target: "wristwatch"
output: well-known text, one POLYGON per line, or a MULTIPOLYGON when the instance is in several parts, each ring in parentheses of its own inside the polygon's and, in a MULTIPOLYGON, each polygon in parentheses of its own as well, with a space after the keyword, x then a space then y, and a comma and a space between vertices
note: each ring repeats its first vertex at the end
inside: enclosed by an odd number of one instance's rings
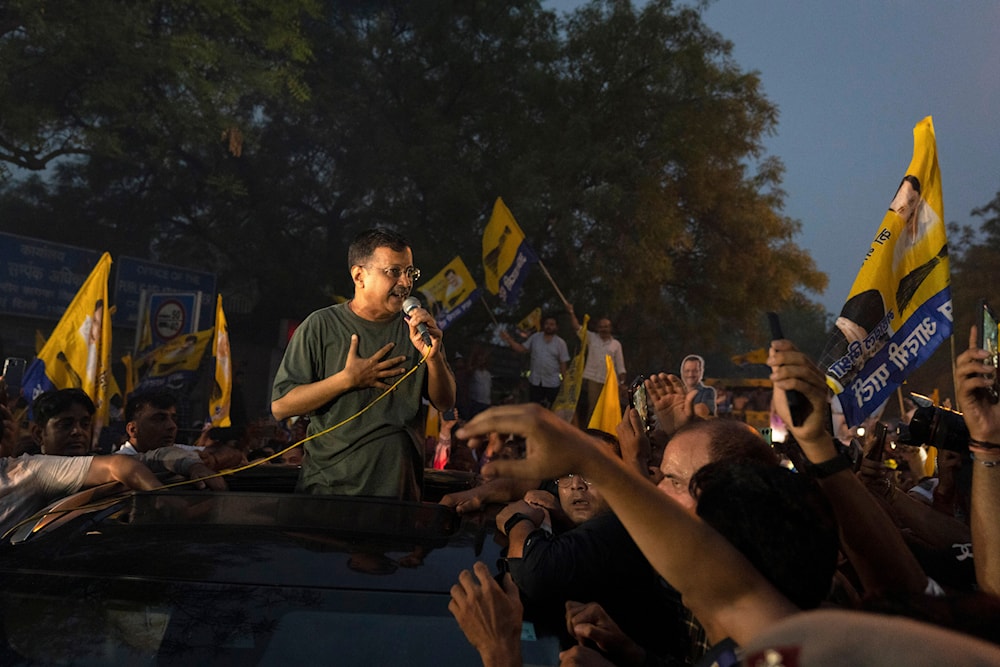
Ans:
POLYGON ((845 454, 838 452, 834 457, 829 460, 816 464, 809 462, 805 463, 805 472, 816 479, 824 479, 842 471, 853 468, 853 463, 845 454))
POLYGON ((517 512, 510 517, 504 524, 503 529, 503 533, 508 536, 512 528, 518 523, 522 521, 530 521, 534 527, 535 521, 525 513, 517 512))

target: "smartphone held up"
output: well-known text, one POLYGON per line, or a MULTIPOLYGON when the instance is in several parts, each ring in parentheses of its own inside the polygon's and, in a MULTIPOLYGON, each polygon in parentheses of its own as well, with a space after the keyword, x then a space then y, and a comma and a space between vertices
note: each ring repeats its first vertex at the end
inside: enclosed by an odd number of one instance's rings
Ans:
POLYGON ((637 411, 643 430, 648 433, 653 430, 653 425, 651 417, 651 411, 645 386, 645 375, 639 375, 631 384, 628 391, 629 397, 629 406, 637 411))
POLYGON ((997 373, 997 369, 1000 364, 1000 345, 998 345, 998 318, 985 299, 981 299, 980 304, 981 319, 979 329, 979 347, 987 351, 989 355, 984 363, 994 368, 992 385, 987 390, 990 401, 997 404, 1000 399, 1000 378, 997 373))

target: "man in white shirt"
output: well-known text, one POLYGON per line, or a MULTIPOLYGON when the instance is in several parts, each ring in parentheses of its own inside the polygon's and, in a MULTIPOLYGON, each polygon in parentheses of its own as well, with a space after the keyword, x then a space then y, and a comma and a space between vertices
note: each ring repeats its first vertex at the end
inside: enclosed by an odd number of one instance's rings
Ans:
MULTIPOLYGON (((612 324, 610 318, 602 317, 597 320, 596 332, 587 330, 587 355, 583 373, 584 386, 587 402, 585 415, 580 409, 581 426, 587 425, 594 411, 598 399, 606 381, 606 356, 611 356, 620 390, 626 382, 626 372, 621 343, 612 336, 612 324)), ((574 329, 579 332, 581 325, 576 316, 572 305, 567 302, 565 305, 572 319, 574 329)))

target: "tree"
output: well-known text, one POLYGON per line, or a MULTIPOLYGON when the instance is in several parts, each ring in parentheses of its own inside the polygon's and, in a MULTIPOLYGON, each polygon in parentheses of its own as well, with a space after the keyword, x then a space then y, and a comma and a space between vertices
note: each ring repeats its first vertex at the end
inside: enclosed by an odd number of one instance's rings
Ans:
MULTIPOLYGON (((3 158, 22 167, 60 162, 47 180, 22 181, 0 194, 0 216, 12 213, 60 238, 72 235, 64 221, 82 222, 98 247, 218 271, 221 289, 246 294, 254 307, 229 323, 268 340, 278 317, 297 317, 351 290, 345 265, 347 241, 360 229, 386 223, 408 235, 424 273, 431 275, 458 253, 477 274, 481 235, 495 197, 502 195, 578 313, 609 314, 637 367, 675 367, 684 352, 766 339, 759 313, 800 301, 826 284, 806 253, 793 242, 799 223, 782 215, 781 163, 763 153, 762 138, 776 126, 777 110, 762 94, 757 76, 742 72, 731 59, 731 44, 701 22, 700 8, 654 0, 637 9, 627 1, 597 0, 560 19, 535 0, 440 2, 282 3, 247 0, 140 2, 137 7, 103 0, 93 3, 103 44, 91 44, 82 5, 42 12, 23 0, 5 12, 26 27, 5 31, 3 66, 19 85, 38 87, 16 105, 15 123, 0 125, 3 158), (33 53, 66 49, 58 69, 33 53), (33 85, 22 71, 30 66, 53 72, 33 85), (60 94, 57 73, 73 84, 60 94)), ((529 280, 525 301, 558 308, 554 292, 537 271, 529 280)), ((458 338, 479 336, 490 319, 478 309, 455 324, 458 338)), ((13 103, 16 88, 6 87, 0 100, 13 103)), ((502 320, 516 310, 494 304, 502 320)))
POLYGON ((0 12, 0 108, 5 109, 0 130, 0 161, 31 171, 43 171, 55 161, 115 157, 131 162, 171 160, 184 163, 184 151, 220 145, 220 132, 231 151, 239 153, 239 130, 253 115, 254 108, 246 104, 247 90, 259 95, 290 93, 301 99, 309 97, 299 71, 311 54, 298 26, 303 15, 317 12, 316 0, 294 0, 278 3, 261 0, 97 0, 43 3, 32 0, 10 0, 0 12))

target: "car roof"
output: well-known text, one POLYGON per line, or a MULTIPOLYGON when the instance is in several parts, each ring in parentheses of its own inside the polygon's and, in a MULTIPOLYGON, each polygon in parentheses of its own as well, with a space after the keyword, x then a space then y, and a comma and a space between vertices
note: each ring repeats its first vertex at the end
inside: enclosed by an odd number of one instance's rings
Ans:
MULTIPOLYGON (((449 612, 450 590, 459 580, 459 573, 481 560, 495 573, 502 545, 494 536, 496 507, 471 515, 459 515, 451 508, 432 502, 292 494, 296 472, 274 470, 229 478, 229 491, 193 491, 185 488, 123 493, 116 487, 105 488, 108 498, 92 490, 62 501, 54 516, 22 526, 0 552, 0 663, 19 664, 237 664, 244 665, 329 664, 366 666, 374 664, 475 664, 478 657, 449 612)), ((559 642, 551 630, 525 622, 521 638, 526 664, 558 664, 559 642)), ((470 482, 466 476, 445 475, 432 480, 430 498, 470 482)))
MULTIPOLYGON (((4 548, 5 560, 15 567, 19 562, 53 573, 111 576, 192 578, 248 584, 386 588, 394 590, 449 590, 461 570, 482 559, 492 567, 500 557, 500 547, 493 538, 495 510, 462 517, 451 508, 432 502, 411 502, 374 498, 305 495, 288 492, 288 471, 259 472, 230 480, 230 489, 269 489, 265 490, 196 491, 183 488, 162 491, 118 493, 102 499, 89 490, 55 504, 60 509, 35 524, 27 524, 13 535, 14 548, 4 548)), ((436 483, 443 488, 468 482, 464 476, 437 476, 436 483)))

